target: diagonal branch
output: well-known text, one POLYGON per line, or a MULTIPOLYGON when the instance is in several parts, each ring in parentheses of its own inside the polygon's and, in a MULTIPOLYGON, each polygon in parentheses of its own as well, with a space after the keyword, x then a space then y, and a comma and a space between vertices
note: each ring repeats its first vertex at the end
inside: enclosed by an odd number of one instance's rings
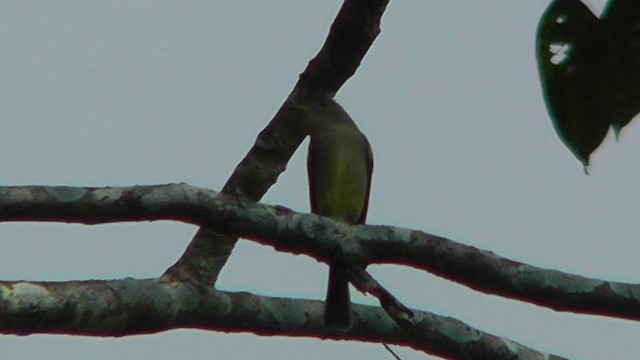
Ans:
POLYGON ((352 284, 363 293, 371 294, 379 300, 381 306, 390 317, 401 327, 407 329, 415 329, 414 313, 407 307, 403 304, 367 272, 361 269, 350 269, 350 279, 352 284))
MULTIPOLYGON (((299 125, 301 116, 296 112, 296 105, 316 98, 332 98, 338 90, 355 72, 361 61, 380 31, 380 21, 389 0, 345 0, 332 26, 324 45, 302 74, 293 91, 266 128, 260 133, 253 147, 238 165, 222 190, 223 193, 236 195, 257 202, 276 181, 278 176, 284 171, 289 160, 306 135, 299 125)), ((191 281, 197 284, 214 285, 220 271, 226 262, 237 240, 234 236, 226 236, 209 230, 203 227, 197 233, 183 255, 164 275, 165 280, 191 281)))
POLYGON ((377 307, 354 305, 354 326, 346 333, 332 333, 322 326, 323 303, 319 301, 260 296, 244 292, 226 292, 202 289, 187 283, 166 284, 158 279, 125 279, 105 281, 33 282, 0 282, 0 333, 22 335, 37 333, 48 333, 99 336, 122 336, 145 333, 154 333, 177 328, 195 328, 227 332, 249 332, 261 335, 274 335, 336 339, 349 339, 371 342, 381 342, 409 346, 417 350, 450 358, 497 359, 562 359, 540 352, 504 338, 485 333, 457 320, 425 312, 414 310, 416 325, 411 334, 396 325, 377 307))
POLYGON ((599 280, 536 267, 507 259, 483 250, 419 231, 388 226, 357 225, 351 226, 318 215, 297 213, 283 207, 259 204, 183 184, 178 185, 138 186, 126 188, 28 187, 0 187, 0 221, 52 221, 94 224, 126 221, 175 220, 209 227, 223 234, 245 237, 280 250, 298 254, 303 253, 322 261, 338 257, 344 262, 360 266, 375 263, 397 263, 420 268, 480 291, 526 301, 558 310, 640 320, 640 285, 599 280))

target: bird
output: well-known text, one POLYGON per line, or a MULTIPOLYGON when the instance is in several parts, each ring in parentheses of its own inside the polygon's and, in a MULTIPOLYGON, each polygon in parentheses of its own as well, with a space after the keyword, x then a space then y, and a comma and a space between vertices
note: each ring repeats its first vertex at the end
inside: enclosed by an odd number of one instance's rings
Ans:
MULTIPOLYGON (((344 109, 334 99, 324 99, 305 107, 309 135, 310 139, 307 162, 311 211, 316 214, 349 224, 365 224, 368 207, 373 167, 373 157, 371 147, 368 140, 344 109)), ((324 328, 346 331, 351 327, 351 306, 349 290, 349 277, 348 268, 336 260, 329 260, 329 277, 326 296, 323 322, 324 328)))

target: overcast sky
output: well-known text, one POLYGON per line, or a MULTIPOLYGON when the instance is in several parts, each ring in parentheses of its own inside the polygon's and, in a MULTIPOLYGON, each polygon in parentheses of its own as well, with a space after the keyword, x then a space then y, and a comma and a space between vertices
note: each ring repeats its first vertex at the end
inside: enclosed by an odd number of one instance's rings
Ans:
MULTIPOLYGON (((374 152, 375 164, 368 222, 413 228, 445 236, 528 264, 617 281, 638 282, 640 169, 640 127, 632 122, 617 144, 610 134, 592 158, 591 176, 584 176, 581 165, 557 138, 542 99, 534 55, 536 24, 549 1, 511 0, 476 1, 392 0, 383 18, 382 32, 355 75, 336 96, 369 138, 374 152)), ((322 44, 341 2, 324 0, 254 1, 22 1, 0 1, 0 164, 3 170, 1 185, 119 186, 181 182, 219 190, 293 87, 297 77, 322 44)), ((0 224, 0 279, 59 280, 157 277, 180 256, 197 228, 176 222, 89 226, 51 224, 0 224)), ((532 305, 482 294, 416 270, 394 266, 374 266, 371 272, 407 305, 459 319, 488 332, 573 359, 633 359, 639 356, 640 324, 629 321, 555 312, 532 305)), ((381 345, 182 330, 159 334, 112 339, 43 335, 24 337, 0 336, 3 357, 26 359, 177 359, 283 359, 391 359, 381 345)), ((326 267, 306 257, 275 253, 272 249, 241 240, 220 279, 220 288, 279 296, 324 298, 326 267)), ((305 141, 264 201, 308 212, 305 141)), ((396 346, 402 359, 425 359, 424 354, 396 346)), ((591 1, 590 6, 599 12, 605 1, 591 1)), ((371 299, 354 295, 354 301, 375 304, 371 299)))

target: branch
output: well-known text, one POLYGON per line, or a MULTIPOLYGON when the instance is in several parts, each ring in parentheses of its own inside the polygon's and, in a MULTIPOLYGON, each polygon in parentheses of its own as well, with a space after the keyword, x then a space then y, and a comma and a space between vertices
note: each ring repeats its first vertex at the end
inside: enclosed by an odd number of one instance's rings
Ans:
MULTIPOLYGON (((362 59, 380 31, 380 21, 389 0, 345 0, 342 7, 333 24, 323 47, 301 75, 297 84, 268 126, 260 133, 253 147, 239 164, 223 188, 222 192, 258 201, 276 181, 279 175, 284 171, 289 160, 306 135, 300 127, 301 116, 295 108, 299 104, 319 98, 332 98, 341 86, 354 74, 362 59)), ((164 275, 166 280, 190 281, 196 284, 214 284, 220 271, 226 262, 237 240, 235 236, 225 236, 201 227, 183 255, 164 275)))
POLYGON ((371 342, 381 342, 409 346, 417 350, 450 358, 498 359, 548 359, 554 357, 503 338, 482 332, 454 319, 415 310, 416 327, 413 334, 409 334, 386 317, 379 308, 354 304, 354 326, 346 333, 332 333, 322 326, 323 303, 319 301, 259 296, 244 292, 206 291, 186 283, 168 285, 158 279, 125 279, 106 281, 37 282, 0 282, 0 333, 20 335, 47 333, 98 336, 122 336, 145 333, 154 333, 177 328, 195 328, 227 332, 249 332, 261 335, 275 335, 332 339, 349 339, 371 342))
POLYGON ((406 329, 410 329, 415 327, 414 313, 407 307, 403 304, 368 273, 361 269, 350 269, 350 278, 351 282, 357 289, 363 293, 369 293, 378 299, 381 306, 390 317, 401 327, 406 329))
POLYGON ((296 95, 302 92, 324 94, 327 98, 332 98, 346 81, 354 74, 375 39, 380 32, 380 22, 389 0, 347 0, 343 4, 332 26, 324 45, 302 74, 292 94, 296 95))
POLYGON ((419 231, 388 226, 356 225, 352 226, 312 214, 301 214, 280 206, 271 206, 255 203, 184 184, 122 188, 32 187, 0 187, 0 221, 51 221, 93 224, 126 221, 173 220, 206 226, 224 234, 243 237, 272 246, 277 250, 298 254, 302 253, 324 262, 334 257, 354 266, 363 266, 374 263, 396 263, 420 268, 486 293, 496 294, 537 304, 558 310, 640 320, 640 285, 599 280, 536 267, 507 259, 483 250, 419 231))

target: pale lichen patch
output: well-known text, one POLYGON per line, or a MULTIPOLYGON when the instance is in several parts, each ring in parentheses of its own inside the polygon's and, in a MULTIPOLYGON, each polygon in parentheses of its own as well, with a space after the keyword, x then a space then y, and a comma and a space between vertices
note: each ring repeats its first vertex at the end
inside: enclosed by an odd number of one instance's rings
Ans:
POLYGON ((21 282, 13 285, 12 291, 13 305, 19 308, 26 306, 29 307, 35 307, 46 308, 55 303, 54 299, 51 298, 48 290, 46 287, 34 284, 33 283, 21 282))
POLYGON ((511 353, 516 354, 520 348, 519 344, 511 340, 504 338, 500 337, 502 338, 500 338, 511 353))
POLYGON ((0 286, 0 299, 6 299, 10 296, 11 292, 11 287, 7 285, 3 284, 1 285, 0 286))
POLYGON ((525 284, 536 283, 541 284, 551 289, 563 289, 568 292, 576 294, 583 293, 587 293, 602 285, 604 281, 585 278, 580 276, 572 275, 554 270, 550 270, 542 272, 538 271, 527 265, 523 265, 518 268, 518 276, 525 284))
POLYGON ((612 282, 608 283, 611 290, 616 294, 620 296, 636 299, 640 298, 640 289, 636 286, 631 285, 627 284, 623 284, 612 282))
POLYGON ((85 196, 86 190, 80 187, 58 186, 56 187, 47 187, 45 188, 48 194, 57 200, 63 202, 71 202, 76 201, 85 196))
POLYGON ((307 319, 304 312, 302 308, 292 309, 288 307, 277 301, 264 301, 263 306, 269 311, 269 315, 273 316, 278 321, 281 323, 288 323, 302 326, 306 323, 307 319))
POLYGON ((482 333, 476 329, 470 327, 460 323, 454 319, 450 318, 446 318, 446 320, 441 322, 439 327, 438 325, 439 332, 451 339, 455 339, 458 343, 466 343, 475 342, 479 341, 482 337, 482 333))

